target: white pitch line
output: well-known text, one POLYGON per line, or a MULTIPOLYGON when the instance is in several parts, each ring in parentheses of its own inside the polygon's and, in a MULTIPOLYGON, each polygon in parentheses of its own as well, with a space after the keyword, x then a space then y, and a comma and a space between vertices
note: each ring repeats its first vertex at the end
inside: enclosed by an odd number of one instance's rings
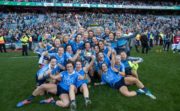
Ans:
POLYGON ((37 57, 38 59, 38 56, 21 56, 17 57, 8 57, 13 59, 20 58, 33 58, 37 57))

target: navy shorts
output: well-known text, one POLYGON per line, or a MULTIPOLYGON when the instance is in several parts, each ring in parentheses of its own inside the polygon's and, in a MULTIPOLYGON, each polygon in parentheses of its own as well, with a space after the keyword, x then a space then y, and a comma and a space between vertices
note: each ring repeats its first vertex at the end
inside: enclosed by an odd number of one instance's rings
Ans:
POLYGON ((124 81, 124 77, 122 77, 122 79, 115 83, 113 87, 113 88, 118 89, 122 87, 122 86, 126 86, 125 82, 124 81))
POLYGON ((38 80, 38 78, 36 74, 36 85, 39 86, 45 83, 46 83, 46 79, 38 80))
POLYGON ((69 94, 69 92, 65 90, 59 85, 57 85, 57 91, 56 95, 58 96, 62 94, 69 94))
POLYGON ((80 87, 81 88, 83 84, 86 84, 87 86, 87 83, 84 83, 82 84, 81 85, 81 86, 77 87, 77 94, 82 94, 82 92, 80 91, 80 87))
POLYGON ((49 60, 49 58, 47 57, 42 58, 45 60, 49 60))
POLYGON ((116 49, 117 54, 120 54, 122 52, 127 52, 126 49, 118 46, 116 49))
POLYGON ((132 68, 128 67, 126 68, 125 69, 125 74, 128 75, 132 75, 131 69, 132 68))
POLYGON ((82 92, 80 90, 81 87, 78 87, 77 90, 77 94, 82 94, 82 92))

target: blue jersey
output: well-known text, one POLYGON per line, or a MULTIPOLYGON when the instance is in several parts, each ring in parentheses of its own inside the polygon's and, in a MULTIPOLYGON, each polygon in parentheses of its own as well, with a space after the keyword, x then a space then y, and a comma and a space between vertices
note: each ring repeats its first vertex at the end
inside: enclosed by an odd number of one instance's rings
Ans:
POLYGON ((79 42, 81 43, 78 43, 74 41, 71 43, 72 48, 74 53, 76 53, 76 52, 79 48, 81 51, 84 47, 84 42, 82 41, 79 42))
POLYGON ((107 43, 109 43, 111 47, 111 48, 116 49, 117 47, 117 41, 115 40, 111 40, 107 39, 107 41, 106 39, 107 43))
MULTIPOLYGON (((52 70, 51 73, 52 74, 54 75, 55 74, 60 72, 60 68, 57 66, 56 66, 52 69, 50 66, 50 64, 48 64, 42 67, 42 68, 38 70, 36 75, 37 75, 38 78, 39 76, 44 74, 44 73, 50 69, 52 70)), ((43 78, 46 79, 48 77, 43 78)))
POLYGON ((54 56, 56 58, 57 62, 58 63, 64 66, 66 65, 66 59, 67 61, 66 54, 64 54, 61 56, 60 57, 58 53, 50 53, 49 56, 52 57, 54 56))
POLYGON ((67 62, 68 60, 69 59, 71 58, 75 55, 73 54, 68 53, 70 52, 65 52, 65 57, 67 62))
POLYGON ((70 85, 74 84, 72 85, 75 85, 76 81, 77 82, 79 74, 78 73, 74 71, 73 74, 70 74, 66 71, 64 71, 60 73, 61 79, 61 81, 57 84, 59 85, 65 90, 69 92, 70 85))
POLYGON ((119 47, 126 46, 126 45, 128 42, 128 40, 134 38, 136 34, 133 34, 133 35, 121 37, 117 39, 117 46, 119 47))
POLYGON ((37 47, 39 48, 35 50, 35 54, 36 53, 40 55, 44 52, 48 50, 45 48, 37 47))
POLYGON ((81 59, 82 62, 83 60, 83 65, 85 65, 88 61, 88 64, 91 60, 91 56, 94 55, 95 55, 95 51, 90 49, 89 51, 85 50, 82 51, 80 55, 81 59))
POLYGON ((78 33, 74 33, 72 36, 73 39, 75 39, 78 33))
POLYGON ((106 56, 107 55, 109 50, 105 45, 104 48, 103 52, 106 56))
MULTIPOLYGON (((77 80, 76 85, 77 88, 81 87, 82 84, 86 83, 87 85, 88 81, 87 79, 84 80, 77 80)), ((80 71, 75 71, 78 73, 80 74, 78 75, 85 76, 86 73, 85 72, 82 68, 80 71)))
POLYGON ((47 45, 46 47, 48 51, 48 53, 57 53, 57 51, 53 50, 49 50, 54 47, 50 45, 47 45))
POLYGON ((68 40, 68 43, 64 43, 61 45, 65 48, 68 46, 66 45, 71 45, 72 47, 72 41, 70 40, 68 40))
POLYGON ((119 38, 117 41, 117 46, 120 47, 121 47, 127 44, 127 40, 122 38, 119 38))
POLYGON ((105 34, 105 32, 102 37, 102 38, 106 40, 108 37, 109 39, 109 34, 105 34))
POLYGON ((110 68, 108 68, 107 72, 103 73, 101 77, 102 83, 106 83, 110 85, 110 87, 113 87, 115 84, 116 83, 122 79, 122 77, 123 76, 119 75, 110 68))
POLYGON ((125 68, 131 67, 130 66, 127 59, 126 60, 122 60, 120 61, 124 64, 125 68))
POLYGON ((121 72, 125 72, 125 67, 123 63, 121 63, 118 65, 115 64, 114 66, 117 70, 121 72))
POLYGON ((97 40, 103 40, 103 38, 104 34, 102 32, 100 35, 96 35, 97 40))
POLYGON ((105 63, 106 63, 108 67, 111 67, 111 63, 110 60, 107 55, 104 55, 104 61, 98 61, 98 68, 101 68, 102 64, 105 63))

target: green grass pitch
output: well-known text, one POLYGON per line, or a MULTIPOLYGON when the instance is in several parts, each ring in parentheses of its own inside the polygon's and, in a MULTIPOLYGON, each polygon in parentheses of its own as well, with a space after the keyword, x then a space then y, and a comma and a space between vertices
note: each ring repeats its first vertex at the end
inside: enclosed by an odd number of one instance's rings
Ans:
MULTIPOLYGON (((112 89, 107 86, 93 87, 90 88, 90 97, 92 101, 91 107, 85 108, 83 99, 82 95, 78 95, 77 100, 77 107, 78 105, 77 111, 180 111, 180 105, 179 107, 180 99, 180 54, 174 54, 170 51, 171 52, 155 52, 159 48, 155 48, 148 53, 150 54, 144 54, 136 53, 132 50, 132 56, 138 56, 143 58, 144 62, 140 64, 139 70, 138 71, 140 79, 145 85, 146 87, 150 89, 153 94, 157 97, 157 100, 153 100, 148 97, 144 95, 130 98, 122 96, 117 90, 112 89)), ((39 101, 45 97, 38 97, 34 100, 32 104, 25 106, 21 108, 16 108, 16 103, 28 97, 31 93, 35 87, 35 74, 38 69, 37 61, 38 63, 37 57, 21 57, 21 53, 10 52, 12 53, 0 53, 0 111, 69 111, 69 108, 64 109, 50 104, 44 105, 39 104, 39 101)), ((135 87, 131 86, 130 89, 136 89, 135 87)), ((30 56, 35 56, 35 54, 31 53, 30 56)))

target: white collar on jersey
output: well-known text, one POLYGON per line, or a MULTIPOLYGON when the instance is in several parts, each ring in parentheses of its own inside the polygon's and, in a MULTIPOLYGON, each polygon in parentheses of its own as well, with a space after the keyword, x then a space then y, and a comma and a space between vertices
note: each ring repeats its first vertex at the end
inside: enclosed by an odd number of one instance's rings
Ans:
POLYGON ((74 71, 71 73, 68 72, 68 75, 72 75, 76 72, 74 71))
POLYGON ((79 70, 78 71, 76 67, 75 70, 77 72, 78 72, 82 70, 84 69, 82 68, 79 70))
POLYGON ((53 69, 49 63, 48 67, 51 71, 52 70, 56 68, 57 66, 56 64, 53 69))

